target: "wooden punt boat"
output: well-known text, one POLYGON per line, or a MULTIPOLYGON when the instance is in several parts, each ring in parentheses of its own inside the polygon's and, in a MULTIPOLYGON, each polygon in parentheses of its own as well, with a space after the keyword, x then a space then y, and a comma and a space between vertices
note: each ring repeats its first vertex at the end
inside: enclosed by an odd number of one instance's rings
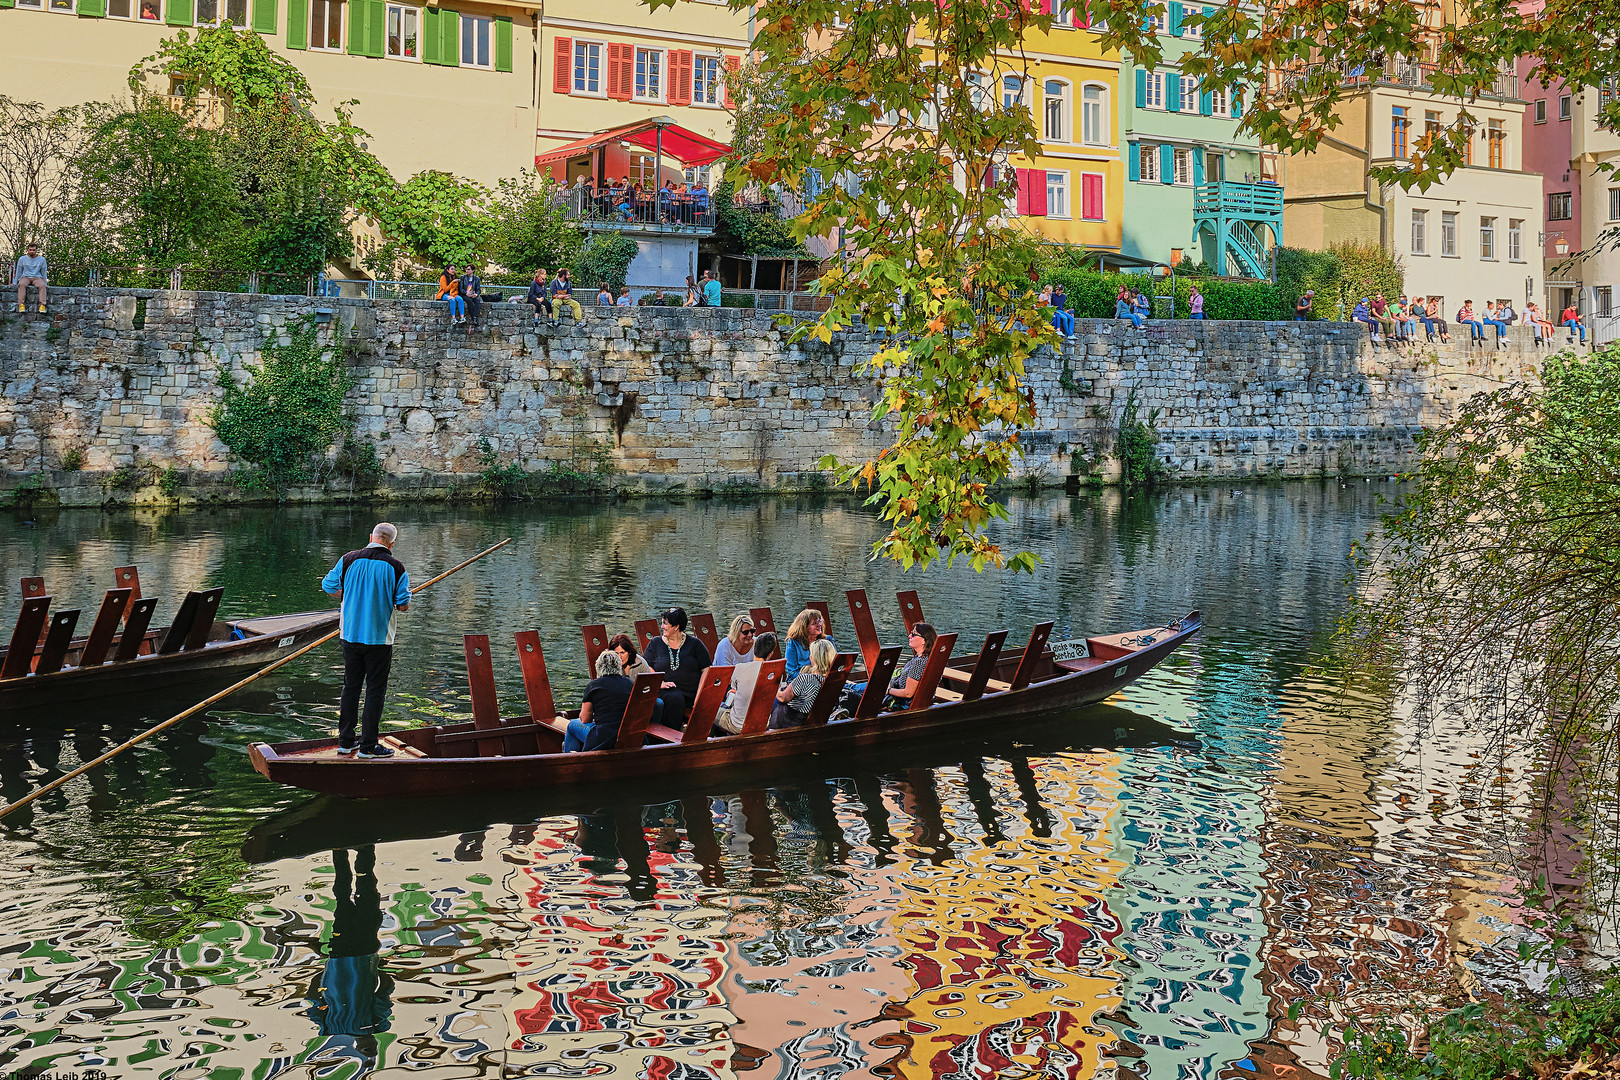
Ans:
POLYGON ((121 566, 114 571, 116 587, 106 593, 88 634, 76 637, 80 610, 50 611, 52 597, 45 593, 43 578, 22 578, 23 604, 8 646, 0 652, 0 714, 36 712, 66 703, 114 697, 137 702, 150 692, 267 664, 337 628, 338 612, 329 610, 238 620, 217 620, 223 589, 188 592, 169 626, 150 627, 157 599, 141 597, 138 569, 121 566))
MULTIPOLYGON (((464 644, 474 720, 393 732, 384 739, 397 756, 372 760, 338 756, 334 737, 250 747, 254 768, 272 781, 323 793, 363 798, 430 797, 599 784, 672 775, 695 776, 730 766, 828 752, 845 752, 922 737, 955 736, 980 728, 1100 702, 1149 671, 1202 627, 1197 611, 1166 626, 1063 643, 1057 652, 1047 646, 1053 623, 1037 624, 1023 650, 1003 651, 1007 630, 989 634, 979 652, 952 662, 956 633, 938 636, 909 709, 883 712, 884 692, 899 663, 901 647, 880 645, 864 590, 846 593, 862 654, 840 653, 802 728, 768 731, 769 712, 786 661, 766 659, 740 735, 709 737, 714 718, 730 684, 733 667, 707 668, 683 732, 650 723, 662 674, 638 675, 613 749, 565 754, 561 749, 566 722, 557 715, 537 631, 515 634, 529 714, 502 719, 497 703, 488 636, 466 635, 464 644), (845 685, 852 678, 868 680, 852 717, 829 723, 845 685)), ((583 628, 589 666, 606 645, 605 627, 583 628)), ((899 596, 906 629, 923 618, 915 592, 899 596)), ((693 631, 713 649, 713 617, 695 617, 693 631)))

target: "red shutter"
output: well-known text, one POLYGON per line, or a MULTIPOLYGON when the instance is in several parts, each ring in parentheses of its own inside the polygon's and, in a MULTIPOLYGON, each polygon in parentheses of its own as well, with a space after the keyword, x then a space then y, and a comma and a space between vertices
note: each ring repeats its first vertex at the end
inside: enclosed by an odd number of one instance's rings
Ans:
POLYGON ((1090 26, 1089 5, 1089 0, 1078 0, 1073 12, 1073 21, 1075 26, 1084 28, 1090 26))
POLYGON ((669 54, 670 80, 668 100, 671 105, 690 105, 692 98, 692 84, 693 54, 691 50, 672 50, 669 54))
POLYGON ((609 74, 607 95, 614 100, 629 100, 633 97, 634 65, 634 45, 619 44, 609 43, 609 74))
POLYGON ((1082 218, 1089 220, 1104 220, 1103 203, 1103 175, 1086 173, 1082 175, 1082 218))
POLYGON ((619 46, 615 43, 608 43, 606 47, 605 70, 605 92, 610 98, 617 97, 618 80, 618 52, 619 46))
POLYGON ((560 94, 570 94, 572 87, 572 39, 567 37, 556 37, 554 41, 554 67, 553 92, 560 94))
POLYGON ((1050 15, 1052 12, 1052 0, 1039 0, 1039 13, 1043 15, 1050 15))
POLYGON ((1016 169, 1017 192, 1016 197, 1016 213, 1020 216, 1028 216, 1030 212, 1030 191, 1029 170, 1023 169, 1016 169))
POLYGON ((1047 195, 1046 174, 1044 170, 1030 169, 1028 173, 1030 190, 1029 197, 1029 216, 1044 217, 1047 213, 1047 195))
POLYGON ((739 73, 741 65, 741 57, 729 56, 725 59, 726 73, 724 88, 724 103, 727 108, 733 108, 735 104, 733 93, 733 87, 734 77, 739 73))

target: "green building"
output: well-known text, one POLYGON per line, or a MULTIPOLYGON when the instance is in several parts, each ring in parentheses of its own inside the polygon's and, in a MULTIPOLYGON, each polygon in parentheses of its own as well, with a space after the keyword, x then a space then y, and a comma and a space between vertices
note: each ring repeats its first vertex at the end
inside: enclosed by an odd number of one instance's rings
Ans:
POLYGON ((1157 70, 1144 69, 1127 53, 1121 57, 1121 85, 1127 88, 1121 109, 1127 161, 1122 252, 1126 266, 1204 261, 1219 275, 1269 277, 1271 249, 1282 241, 1283 189, 1263 174, 1264 162, 1260 142, 1239 130, 1243 94, 1204 90, 1195 77, 1180 72, 1182 58, 1199 47, 1200 27, 1184 21, 1195 13, 1210 17, 1216 9, 1173 2, 1156 17, 1163 55, 1157 70))

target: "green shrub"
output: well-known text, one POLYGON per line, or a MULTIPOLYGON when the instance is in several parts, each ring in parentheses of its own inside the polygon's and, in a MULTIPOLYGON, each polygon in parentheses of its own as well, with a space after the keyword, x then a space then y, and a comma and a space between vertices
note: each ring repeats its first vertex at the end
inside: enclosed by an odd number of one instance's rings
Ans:
POLYGON ((628 270, 638 251, 637 243, 627 235, 617 232, 596 233, 586 242, 575 263, 572 275, 576 289, 593 291, 602 282, 606 282, 615 293, 627 284, 628 270))
POLYGON ((156 474, 156 485, 166 498, 175 498, 180 490, 182 479, 181 474, 175 465, 170 464, 156 474))
POLYGON ((1157 458, 1157 433, 1153 426, 1159 413, 1157 409, 1150 411, 1145 421, 1140 419, 1134 386, 1129 393, 1119 421, 1116 442, 1116 453, 1121 463, 1120 486, 1126 491, 1155 486, 1164 476, 1164 468, 1157 458))
MULTIPOLYGON (((1174 283, 1174 317, 1188 317, 1191 287, 1196 281, 1205 297, 1204 312, 1209 319, 1277 320, 1291 317, 1293 299, 1285 298, 1281 290, 1268 282, 1250 282, 1219 279, 1197 279, 1177 274, 1174 283)), ((1143 274, 1103 273, 1077 266, 1058 265, 1045 267, 1039 272, 1042 285, 1061 281, 1065 288, 1068 308, 1078 318, 1113 318, 1118 290, 1122 287, 1145 291, 1156 297, 1169 297, 1171 293, 1170 277, 1156 278, 1143 274)), ((1154 306, 1154 318, 1171 317, 1166 305, 1156 299, 1154 306)))
POLYGON ((74 447, 66 450, 61 454, 60 463, 62 471, 74 472, 78 471, 83 467, 84 455, 82 448, 74 447))
POLYGON ((1308 289, 1316 291, 1311 315, 1314 320, 1345 320, 1360 297, 1381 293, 1392 300, 1403 291, 1404 271, 1399 261, 1376 244, 1345 243, 1331 246, 1325 251, 1307 251, 1280 247, 1277 262, 1278 286, 1291 316, 1294 301, 1308 289))

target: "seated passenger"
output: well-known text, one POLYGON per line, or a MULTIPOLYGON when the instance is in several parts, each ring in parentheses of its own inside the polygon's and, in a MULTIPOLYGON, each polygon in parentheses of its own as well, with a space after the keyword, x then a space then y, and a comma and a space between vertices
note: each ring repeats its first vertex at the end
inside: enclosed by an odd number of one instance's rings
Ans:
POLYGON ((683 608, 673 607, 660 616, 661 636, 648 643, 645 651, 646 661, 656 670, 666 675, 661 697, 665 704, 664 723, 670 727, 683 728, 691 703, 695 700, 704 670, 713 662, 709 652, 699 639, 686 633, 687 616, 683 608))
MULTIPOLYGON (((608 649, 616 654, 620 659, 624 674, 633 681, 638 675, 651 673, 655 670, 648 664, 644 657, 639 656, 633 639, 629 635, 617 634, 608 643, 608 649)), ((665 706, 661 695, 655 702, 651 723, 661 725, 665 706)))
POLYGON ((928 656, 938 635, 932 626, 924 622, 919 622, 913 625, 907 642, 915 654, 896 675, 891 682, 885 707, 890 711, 909 708, 911 700, 918 690, 918 684, 926 667, 928 656))
POLYGON ((624 675, 622 662, 614 651, 607 651, 597 658, 598 675, 588 684, 582 701, 579 718, 568 721, 563 747, 565 752, 590 751, 612 748, 617 740, 621 722, 631 697, 634 681, 624 675))
POLYGON ((816 640, 832 640, 827 636, 822 614, 819 610, 807 608, 797 616, 787 632, 784 657, 786 661, 784 683, 791 682, 809 662, 811 647, 816 640))
POLYGON ((822 637, 814 641, 810 648, 808 665, 792 680, 781 687, 776 696, 777 704, 769 725, 770 730, 802 727, 807 721, 812 707, 837 657, 836 648, 828 638, 822 637))
POLYGON ((755 630, 753 620, 749 614, 743 613, 736 616, 732 622, 727 637, 718 643, 713 661, 715 666, 733 666, 748 662, 751 658, 754 644, 755 630))
POLYGON ((727 699, 717 715, 715 723, 718 728, 730 734, 738 734, 742 729, 762 667, 759 662, 771 657, 776 650, 777 640, 774 634, 767 632, 758 635, 753 647, 753 655, 746 661, 735 666, 727 699))

